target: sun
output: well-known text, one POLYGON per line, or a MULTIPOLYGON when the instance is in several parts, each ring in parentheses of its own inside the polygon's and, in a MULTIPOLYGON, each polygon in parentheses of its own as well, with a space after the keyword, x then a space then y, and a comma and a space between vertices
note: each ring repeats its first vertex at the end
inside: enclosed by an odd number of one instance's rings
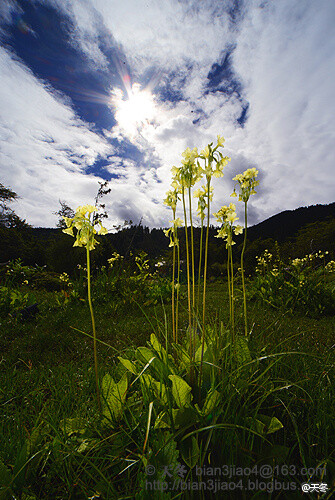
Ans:
POLYGON ((141 90, 139 84, 133 84, 131 88, 127 92, 127 99, 124 99, 124 93, 119 89, 113 89, 112 93, 111 102, 115 109, 115 118, 120 128, 129 138, 134 137, 142 132, 144 128, 148 126, 154 117, 155 111, 155 105, 153 96, 147 89, 141 90))

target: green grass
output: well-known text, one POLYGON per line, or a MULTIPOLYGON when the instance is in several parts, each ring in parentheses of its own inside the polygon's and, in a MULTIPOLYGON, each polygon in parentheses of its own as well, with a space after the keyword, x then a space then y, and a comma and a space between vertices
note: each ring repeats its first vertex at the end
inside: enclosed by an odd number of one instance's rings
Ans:
MULTIPOLYGON (((284 462, 299 467, 315 467, 327 463, 327 474, 323 480, 330 486, 334 478, 334 440, 335 434, 334 385, 334 317, 309 318, 305 316, 277 311, 257 302, 248 302, 250 334, 249 345, 254 361, 244 363, 241 368, 229 367, 229 357, 222 361, 222 369, 215 384, 223 399, 213 414, 196 423, 185 423, 183 427, 162 432, 150 430, 148 444, 144 455, 150 393, 146 396, 138 381, 130 388, 122 418, 114 427, 102 426, 96 405, 94 379, 92 339, 75 329, 81 330, 92 336, 88 303, 81 301, 70 303, 64 308, 53 305, 53 293, 34 291, 41 311, 35 320, 23 324, 16 320, 1 319, 0 408, 0 460, 5 464, 6 472, 0 467, 0 479, 12 475, 11 489, 0 489, 0 498, 60 499, 114 498, 146 498, 160 498, 158 493, 145 492, 143 485, 147 477, 144 473, 145 460, 160 464, 175 458, 174 447, 179 450, 178 460, 182 462, 181 447, 190 440, 186 434, 194 432, 206 464, 232 464, 244 466, 256 463, 284 462), (262 438, 243 429, 248 418, 254 419, 259 414, 274 416, 283 424, 283 428, 262 438), (70 418, 81 419, 73 423, 73 433, 63 422, 70 418), (171 443, 168 454, 164 439, 171 443), (213 430, 203 430, 211 425, 213 430)), ((133 360, 136 347, 145 346, 154 332, 165 347, 164 332, 172 333, 170 303, 140 307, 135 303, 124 303, 111 297, 109 302, 94 303, 97 333, 100 381, 108 371, 118 381, 124 372, 118 364, 117 355, 133 360)), ((206 303, 208 324, 223 336, 229 320, 228 284, 217 282, 208 284, 206 303)), ((180 310, 180 335, 185 337, 188 323, 187 299, 183 299, 180 310)), ((236 331, 243 333, 242 300, 239 290, 236 308, 236 331)), ((152 423, 157 419, 160 404, 156 400, 153 406, 152 423)), ((237 491, 222 498, 252 498, 237 491)), ((272 498, 295 498, 292 493, 281 492, 272 498)), ((197 480, 193 470, 189 469, 187 479, 197 480)), ((178 494, 164 494, 161 498, 176 498, 178 494)), ((330 491, 322 498, 330 498, 330 491)), ((181 498, 189 498, 185 492, 181 498)))

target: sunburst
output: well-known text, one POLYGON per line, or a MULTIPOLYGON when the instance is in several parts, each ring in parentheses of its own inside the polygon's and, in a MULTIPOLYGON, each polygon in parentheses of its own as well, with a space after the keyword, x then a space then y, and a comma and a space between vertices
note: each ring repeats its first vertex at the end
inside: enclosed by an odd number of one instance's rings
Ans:
POLYGON ((148 89, 141 90, 140 85, 135 83, 127 91, 126 100, 124 97, 124 93, 119 89, 113 89, 111 99, 112 104, 115 109, 115 118, 122 132, 131 138, 141 133, 145 127, 149 125, 153 119, 155 114, 155 104, 153 96, 148 89))

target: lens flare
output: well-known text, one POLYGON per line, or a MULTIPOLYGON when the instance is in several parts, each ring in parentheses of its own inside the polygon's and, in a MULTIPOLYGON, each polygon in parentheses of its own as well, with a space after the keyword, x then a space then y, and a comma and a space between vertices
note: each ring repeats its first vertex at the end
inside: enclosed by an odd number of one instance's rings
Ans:
POLYGON ((131 138, 141 133, 145 127, 147 127, 153 119, 155 114, 155 104, 153 96, 148 89, 141 90, 140 85, 135 83, 127 90, 127 99, 124 99, 124 94, 121 90, 116 88, 112 90, 111 101, 112 104, 115 109, 115 118, 122 132, 131 138))

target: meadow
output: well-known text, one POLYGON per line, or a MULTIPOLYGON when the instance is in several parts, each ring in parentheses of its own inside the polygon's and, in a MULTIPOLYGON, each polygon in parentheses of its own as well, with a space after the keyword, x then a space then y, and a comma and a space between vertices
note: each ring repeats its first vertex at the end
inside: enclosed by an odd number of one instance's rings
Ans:
POLYGON ((101 223, 95 230, 93 206, 79 207, 73 218, 65 218, 66 232, 86 254, 86 266, 77 266, 72 275, 51 273, 44 269, 12 261, 1 269, 0 456, 0 499, 116 499, 229 498, 258 499, 331 498, 335 490, 335 449, 334 368, 335 264, 328 252, 317 252, 288 261, 266 250, 258 259, 251 277, 244 272, 243 254, 247 243, 247 204, 258 183, 256 169, 250 169, 235 177, 237 194, 244 204, 245 228, 233 225, 237 219, 236 206, 231 203, 214 214, 220 226, 217 236, 226 242, 227 272, 209 281, 207 274, 209 213, 212 196, 211 178, 220 176, 229 159, 219 152, 224 140, 218 135, 217 145, 209 144, 199 155, 196 149, 184 151, 181 169, 174 168, 172 187, 164 201, 173 211, 172 226, 166 232, 173 256, 168 277, 163 274, 164 263, 151 262, 143 252, 130 254, 127 260, 115 252, 101 269, 90 269, 90 255, 105 231, 101 223), (204 175, 206 184, 192 193, 198 200, 198 216, 201 221, 201 247, 196 260, 194 251, 191 189, 204 175), (234 261, 234 236, 243 232, 244 240, 238 263, 234 261), (179 231, 185 231, 186 262, 180 263, 179 231), (176 217, 176 205, 183 202, 184 221, 176 217))

